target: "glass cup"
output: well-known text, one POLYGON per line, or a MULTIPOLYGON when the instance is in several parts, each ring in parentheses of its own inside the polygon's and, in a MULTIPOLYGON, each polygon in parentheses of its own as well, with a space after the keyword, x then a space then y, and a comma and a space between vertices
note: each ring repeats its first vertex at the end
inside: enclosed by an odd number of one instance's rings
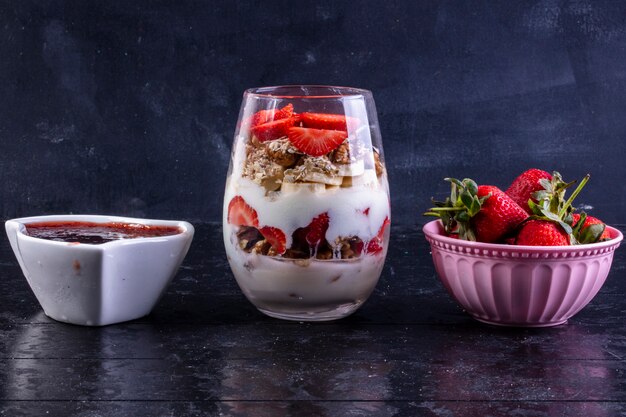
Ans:
POLYGON ((302 85, 256 88, 245 91, 234 138, 230 165, 226 182, 223 215, 224 242, 229 263, 238 284, 245 295, 260 311, 272 317, 302 321, 318 321, 339 319, 356 311, 371 294, 379 279, 388 249, 390 217, 389 188, 374 100, 370 91, 356 88, 302 85))

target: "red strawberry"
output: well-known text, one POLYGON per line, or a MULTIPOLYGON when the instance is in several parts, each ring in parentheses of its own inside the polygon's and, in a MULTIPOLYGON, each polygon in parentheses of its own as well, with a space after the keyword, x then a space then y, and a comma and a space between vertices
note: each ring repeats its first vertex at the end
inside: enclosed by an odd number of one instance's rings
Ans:
POLYGON ((347 125, 349 124, 352 130, 357 128, 359 123, 358 119, 340 114, 314 113, 309 113, 305 112, 300 114, 301 120, 304 127, 311 128, 332 130, 347 131, 347 125))
POLYGON ((278 228, 267 226, 260 228, 259 231, 267 241, 278 254, 283 254, 286 250, 286 237, 284 233, 278 228))
POLYGON ((252 127, 260 125, 269 121, 273 120, 273 116, 275 112, 275 110, 260 110, 250 117, 249 122, 250 127, 252 127))
POLYGON ((381 252, 383 249, 383 242, 384 234, 386 227, 390 224, 390 220, 386 216, 377 234, 368 244, 366 249, 366 253, 375 254, 381 252))
POLYGON ((336 149, 347 137, 347 133, 342 131, 336 131, 319 129, 296 127, 290 127, 288 133, 288 138, 295 147, 302 152, 308 155, 316 157, 324 155, 336 149))
POLYGON ((311 223, 307 227, 307 231, 305 239, 309 245, 313 246, 317 246, 325 237, 326 232, 329 226, 329 217, 327 213, 323 213, 313 219, 311 223))
POLYGON ((258 219, 257 212, 250 206, 249 206, 241 196, 236 196, 229 202, 227 219, 228 223, 237 226, 247 226, 258 227, 258 219))
MULTIPOLYGON (((606 224, 599 219, 592 216, 586 215, 586 218, 583 224, 577 237, 581 243, 592 243, 611 239, 610 233, 606 228, 606 224), (595 238, 591 236, 585 240, 584 234, 586 229, 592 225, 603 225, 604 228, 601 234, 599 232, 599 238, 596 234, 595 238)), ((573 218, 572 227, 576 226, 580 219, 581 215, 577 213, 572 215, 573 218)))
POLYGON ((433 200, 436 206, 423 214, 440 218, 447 234, 455 232, 459 234, 459 239, 490 243, 499 241, 514 231, 517 226, 529 216, 524 210, 507 195, 497 187, 485 185, 479 187, 474 180, 466 178, 461 181, 454 178, 446 178, 451 184, 451 195, 444 201, 433 200))
POLYGON ((535 202, 538 200, 532 197, 532 194, 538 191, 544 190, 543 185, 539 182, 543 179, 552 180, 552 175, 545 171, 533 168, 526 171, 519 175, 505 192, 510 197, 529 214, 532 214, 532 211, 528 205, 528 200, 531 199, 535 202))
POLYGON ((475 233, 477 241, 489 243, 497 242, 507 235, 514 231, 517 226, 529 216, 515 201, 497 187, 488 185, 482 185, 478 187, 477 197, 481 198, 491 194, 482 204, 479 212, 471 218, 470 223, 475 233))
POLYGON ((504 239, 502 243, 510 245, 514 245, 515 243, 515 238, 513 235, 512 237, 508 237, 504 239))
POLYGON ((290 117, 265 123, 260 125, 255 126, 251 129, 252 133, 256 136, 259 142, 264 142, 284 137, 288 135, 289 128, 293 126, 294 122, 294 118, 290 117))
POLYGON ((292 117, 294 114, 294 110, 293 105, 290 103, 284 107, 276 112, 274 116, 273 120, 277 120, 292 117))
POLYGON ((515 242, 516 245, 541 246, 566 246, 570 245, 570 240, 569 236, 560 225, 552 221, 540 220, 530 220, 523 224, 517 235, 515 242))
POLYGON ((265 110, 261 110, 252 115, 250 119, 250 127, 254 127, 269 122, 286 118, 290 118, 293 114, 293 105, 290 103, 283 108, 278 110, 274 109, 265 110))

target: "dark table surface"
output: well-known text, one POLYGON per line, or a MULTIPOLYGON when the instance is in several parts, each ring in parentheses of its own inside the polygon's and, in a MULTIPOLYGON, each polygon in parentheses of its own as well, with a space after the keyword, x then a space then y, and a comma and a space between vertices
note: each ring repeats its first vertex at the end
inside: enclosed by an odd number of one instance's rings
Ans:
POLYGON ((196 225, 196 238, 180 271, 151 315, 136 321, 99 328, 90 328, 57 323, 44 315, 20 271, 6 239, 0 240, 0 415, 73 416, 198 416, 205 415, 250 416, 607 416, 626 415, 626 328, 624 321, 626 306, 626 250, 618 248, 610 275, 597 297, 565 325, 543 329, 500 328, 475 322, 454 303, 436 277, 425 239, 418 227, 392 227, 392 245, 381 280, 368 302, 351 317, 336 322, 306 323, 282 321, 261 315, 241 294, 226 263, 219 224, 196 225))

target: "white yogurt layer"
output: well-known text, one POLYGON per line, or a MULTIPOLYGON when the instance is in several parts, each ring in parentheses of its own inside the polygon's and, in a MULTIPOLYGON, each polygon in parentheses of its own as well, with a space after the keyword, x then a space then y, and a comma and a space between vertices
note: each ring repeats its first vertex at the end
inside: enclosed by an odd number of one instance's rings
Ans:
POLYGON ((266 197, 264 188, 247 179, 231 177, 227 181, 224 204, 224 224, 226 224, 228 205, 232 198, 239 195, 258 213, 259 227, 268 226, 277 227, 285 233, 287 247, 291 246, 291 236, 296 229, 309 225, 313 219, 323 213, 329 213, 329 227, 326 233, 326 240, 332 245, 336 238, 344 238, 357 236, 366 242, 376 236, 385 219, 391 217, 385 178, 375 182, 375 186, 364 185, 344 188, 338 187, 317 192, 305 187, 293 192, 285 193, 277 192, 271 197, 266 197))

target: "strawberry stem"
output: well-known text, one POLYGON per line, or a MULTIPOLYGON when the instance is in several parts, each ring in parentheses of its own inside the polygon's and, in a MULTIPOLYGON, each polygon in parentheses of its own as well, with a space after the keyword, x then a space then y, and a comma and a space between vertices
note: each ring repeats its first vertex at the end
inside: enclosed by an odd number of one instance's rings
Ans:
POLYGON ((434 207, 429 210, 434 211, 462 211, 466 209, 462 207, 461 207, 434 207))
POLYGON ((581 181, 580 183, 565 203, 563 207, 561 209, 558 214, 558 217, 562 219, 570 205, 571 205, 573 201, 581 191, 582 189, 590 179, 590 174, 587 174, 581 181))

